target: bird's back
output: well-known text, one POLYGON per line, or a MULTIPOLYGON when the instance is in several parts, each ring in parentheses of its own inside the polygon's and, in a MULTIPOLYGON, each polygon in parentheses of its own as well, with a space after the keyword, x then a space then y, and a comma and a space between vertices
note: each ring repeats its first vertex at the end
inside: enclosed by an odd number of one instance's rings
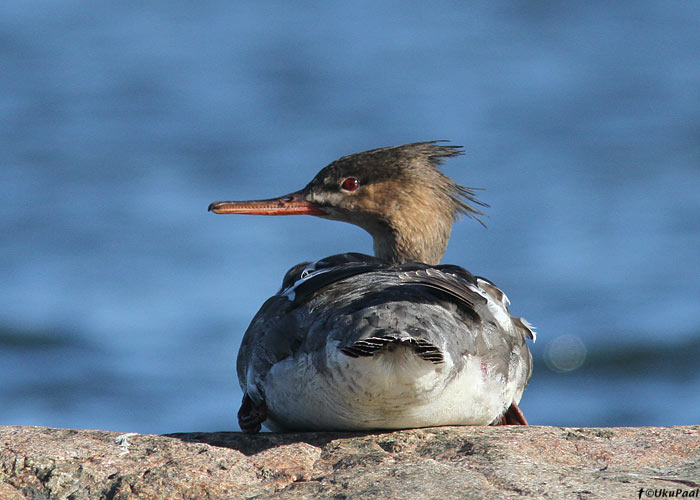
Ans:
POLYGON ((525 321, 509 316, 506 297, 491 283, 454 266, 432 266, 416 263, 392 265, 362 254, 341 254, 313 263, 300 264, 287 272, 280 292, 265 303, 247 330, 238 356, 238 373, 242 388, 254 403, 263 402, 267 405, 267 426, 274 429, 347 429, 396 428, 457 424, 488 424, 500 416, 513 401, 518 402, 531 373, 531 357, 524 338, 533 334, 525 321))

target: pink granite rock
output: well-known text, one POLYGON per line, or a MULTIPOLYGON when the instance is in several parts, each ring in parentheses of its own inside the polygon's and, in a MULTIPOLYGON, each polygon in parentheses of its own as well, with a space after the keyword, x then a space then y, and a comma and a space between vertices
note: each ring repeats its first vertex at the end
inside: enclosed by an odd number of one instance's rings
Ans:
POLYGON ((575 498, 636 499, 664 491, 700 497, 700 426, 660 428, 570 428, 513 426, 509 427, 445 427, 381 433, 312 433, 243 435, 239 433, 187 433, 162 436, 32 427, 0 427, 0 500, 37 499, 190 499, 273 498, 394 499, 575 498))

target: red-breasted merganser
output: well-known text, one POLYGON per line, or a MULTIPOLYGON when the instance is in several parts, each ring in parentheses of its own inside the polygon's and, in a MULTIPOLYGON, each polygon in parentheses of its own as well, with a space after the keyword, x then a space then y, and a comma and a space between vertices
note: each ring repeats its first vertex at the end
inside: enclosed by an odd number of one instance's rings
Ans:
POLYGON ((438 169, 445 158, 462 154, 460 146, 442 145, 435 141, 377 149, 340 158, 322 169, 303 190, 268 200, 212 202, 208 210, 221 214, 310 215, 352 223, 368 231, 373 237, 375 257, 356 253, 339 254, 316 262, 299 263, 286 273, 280 291, 265 302, 246 332, 238 354, 237 372, 244 395, 238 418, 242 432, 259 432, 262 424, 274 431, 394 429, 451 425, 528 424, 517 405, 529 380, 533 362, 525 338, 535 339, 534 329, 523 319, 509 315, 507 296, 491 282, 456 266, 440 265, 455 220, 461 213, 478 219, 483 214, 475 205, 487 206, 477 200, 473 189, 461 187, 438 169))

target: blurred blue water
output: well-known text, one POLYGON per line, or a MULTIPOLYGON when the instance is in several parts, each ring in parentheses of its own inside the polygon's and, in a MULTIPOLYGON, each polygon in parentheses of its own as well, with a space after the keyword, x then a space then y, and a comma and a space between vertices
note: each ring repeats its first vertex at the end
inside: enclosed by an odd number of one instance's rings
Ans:
POLYGON ((652 425, 697 424, 700 419, 700 114, 700 3, 650 1, 566 3, 446 2, 437 7, 420 2, 356 2, 348 5, 274 2, 252 5, 216 1, 203 4, 4 0, 0 8, 0 422, 150 432, 233 429, 240 392, 235 377, 235 357, 241 335, 264 299, 276 290, 285 270, 295 263, 345 251, 371 252, 371 238, 356 227, 310 218, 215 217, 205 211, 209 202, 221 199, 267 197, 301 188, 321 167, 343 154, 420 140, 450 139, 466 147, 467 156, 449 161, 445 171, 462 184, 487 188, 480 196, 490 205, 487 231, 467 220, 457 224, 445 259, 493 280, 508 292, 514 309, 539 327, 536 371, 521 405, 532 423, 560 425, 652 425), (561 373, 547 356, 549 346, 564 335, 579 339, 585 356, 579 368, 561 373))

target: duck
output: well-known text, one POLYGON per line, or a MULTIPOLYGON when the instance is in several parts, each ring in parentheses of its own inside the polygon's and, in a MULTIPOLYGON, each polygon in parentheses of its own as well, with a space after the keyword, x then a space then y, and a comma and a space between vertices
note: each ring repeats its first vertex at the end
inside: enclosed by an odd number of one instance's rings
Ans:
POLYGON ((284 276, 280 290, 262 305, 245 333, 237 356, 237 373, 243 396, 237 419, 243 433, 258 433, 263 426, 272 431, 369 431, 457 425, 529 425, 518 405, 532 374, 532 357, 526 341, 536 341, 535 329, 524 319, 510 314, 508 296, 491 281, 455 265, 441 264, 454 223, 462 214, 483 223, 485 204, 477 198, 476 189, 461 186, 441 171, 445 160, 463 154, 463 148, 437 140, 376 149, 342 157, 327 165, 302 189, 280 197, 261 200, 213 202, 208 210, 217 214, 308 215, 354 224, 368 232, 373 240, 374 256, 352 252, 294 265, 284 276))

